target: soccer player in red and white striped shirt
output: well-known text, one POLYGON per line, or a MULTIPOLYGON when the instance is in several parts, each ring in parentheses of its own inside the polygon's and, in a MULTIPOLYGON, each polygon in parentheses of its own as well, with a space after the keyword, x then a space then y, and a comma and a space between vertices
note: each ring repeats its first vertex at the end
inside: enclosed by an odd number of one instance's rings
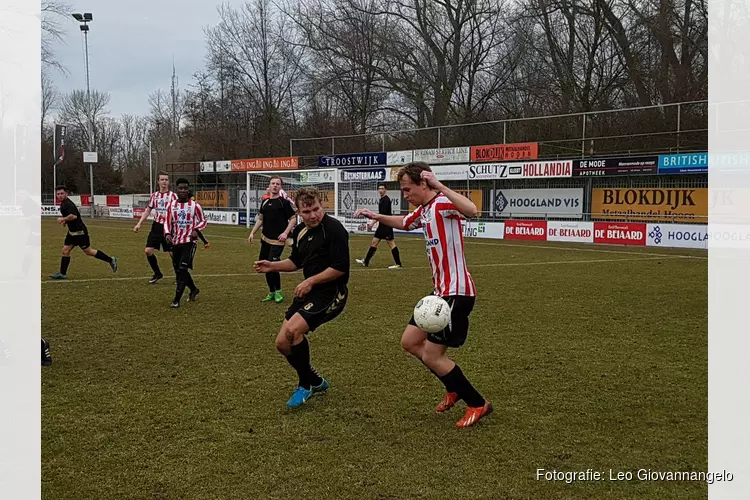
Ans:
MULTIPOLYGON (((171 247, 165 238, 163 225, 166 218, 168 205, 177 200, 177 195, 169 189, 169 175, 165 172, 159 172, 158 177, 159 191, 152 193, 149 199, 148 206, 139 220, 132 230, 137 233, 141 228, 142 223, 147 219, 152 211, 154 211, 154 218, 149 235, 148 234, 145 250, 147 260, 153 271, 153 275, 148 284, 154 284, 164 277, 160 269, 154 251, 160 249, 171 254, 171 247)), ((177 273, 176 267, 174 272, 177 273)))
POLYGON ((164 225, 165 238, 172 247, 172 256, 174 265, 177 270, 177 283, 175 297, 170 307, 178 308, 186 286, 190 290, 188 301, 195 301, 199 291, 192 278, 189 271, 193 266, 193 261, 197 245, 198 231, 206 227, 207 223, 201 205, 189 198, 189 182, 182 178, 177 180, 177 199, 169 205, 164 225))
POLYGON ((469 316, 474 306, 476 287, 465 260, 462 219, 476 215, 479 211, 472 201, 445 186, 439 181, 425 162, 416 162, 405 165, 397 174, 404 197, 417 209, 405 217, 376 214, 368 210, 357 210, 355 217, 362 215, 394 228, 405 230, 423 229, 426 241, 427 253, 433 276, 434 293, 447 301, 451 308, 451 320, 447 328, 435 334, 429 334, 418 328, 412 317, 401 338, 402 348, 421 360, 445 385, 446 394, 435 410, 442 413, 454 406, 458 400, 463 399, 467 405, 466 414, 457 422, 456 427, 469 427, 493 411, 492 405, 475 389, 462 372, 459 366, 445 355, 448 347, 457 348, 464 344, 468 334, 469 316))

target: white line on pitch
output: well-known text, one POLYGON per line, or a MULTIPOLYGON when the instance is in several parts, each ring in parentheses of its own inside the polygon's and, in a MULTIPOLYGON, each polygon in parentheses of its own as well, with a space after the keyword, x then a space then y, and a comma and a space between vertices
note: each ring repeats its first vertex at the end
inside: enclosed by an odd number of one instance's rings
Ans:
MULTIPOLYGON (((642 261, 684 258, 680 256, 667 255, 658 257, 645 257, 614 259, 591 259, 585 260, 563 261, 524 262, 518 263, 495 263, 475 264, 470 268, 487 267, 513 267, 534 266, 601 263, 608 263, 642 261)), ((42 280, 41 284, 54 283, 79 283, 113 281, 123 281, 148 280, 152 276, 140 276, 136 277, 125 277, 97 278, 66 280, 42 280)), ((412 270, 427 270, 431 268, 425 266, 398 269, 378 268, 367 268, 369 269, 355 268, 351 269, 351 273, 368 272, 380 272, 384 271, 396 273, 412 270)), ((260 276, 260 273, 227 273, 223 274, 194 274, 193 277, 198 278, 260 276)), ((174 278, 172 275, 164 279, 174 278)), ((289 274, 294 274, 302 271, 297 271, 289 274)))

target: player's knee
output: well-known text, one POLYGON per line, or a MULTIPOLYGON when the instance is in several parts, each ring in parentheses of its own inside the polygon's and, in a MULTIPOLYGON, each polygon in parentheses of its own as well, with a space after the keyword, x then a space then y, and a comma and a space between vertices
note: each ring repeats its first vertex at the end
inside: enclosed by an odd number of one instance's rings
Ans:
POLYGON ((437 352, 433 352, 425 348, 421 354, 421 359, 426 366, 431 367, 435 365, 439 360, 442 356, 442 354, 437 352))
POLYGON ((401 338, 401 347, 410 354, 417 355, 419 354, 421 343, 416 343, 411 339, 405 336, 401 338))
POLYGON ((286 334, 283 330, 277 337, 275 342, 275 346, 277 350, 283 354, 287 354, 290 349, 292 344, 287 338, 286 334))
POLYGON ((153 248, 147 247, 146 249, 145 247, 144 253, 148 256, 154 255, 153 254, 153 248))

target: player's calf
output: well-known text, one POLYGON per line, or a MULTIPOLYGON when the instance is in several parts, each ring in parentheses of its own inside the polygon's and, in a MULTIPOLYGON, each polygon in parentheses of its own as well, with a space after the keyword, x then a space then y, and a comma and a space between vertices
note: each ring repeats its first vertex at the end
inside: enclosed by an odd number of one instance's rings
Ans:
POLYGON ((154 284, 164 277, 159 267, 157 258, 154 254, 154 249, 150 247, 146 247, 144 250, 147 260, 153 272, 153 277, 149 280, 149 284, 154 284))
POLYGON ((90 247, 83 250, 88 255, 104 262, 108 263, 114 272, 117 272, 118 267, 117 264, 117 258, 108 256, 107 254, 100 250, 94 249, 90 247))

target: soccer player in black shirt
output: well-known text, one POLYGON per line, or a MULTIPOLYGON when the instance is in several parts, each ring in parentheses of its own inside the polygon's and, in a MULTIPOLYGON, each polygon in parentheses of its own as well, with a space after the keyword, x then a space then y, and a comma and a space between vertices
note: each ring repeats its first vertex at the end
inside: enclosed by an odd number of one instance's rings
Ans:
POLYGON ((91 256, 108 263, 111 267, 113 272, 117 272, 118 266, 116 257, 110 257, 100 250, 96 250, 90 246, 90 241, 88 230, 81 217, 77 207, 67 196, 67 190, 65 186, 61 185, 56 187, 56 196, 60 203, 60 211, 63 216, 56 220, 62 225, 66 225, 68 230, 62 250, 62 255, 59 273, 48 276, 53 279, 67 279, 67 270, 70 263, 70 254, 73 248, 77 246, 81 248, 86 255, 91 256))
POLYGON ((324 213, 318 191, 313 188, 301 188, 297 193, 295 201, 299 214, 304 221, 293 230, 292 253, 288 259, 277 262, 262 260, 255 263, 255 271, 263 273, 274 272, 292 272, 301 268, 305 279, 296 288, 294 301, 286 312, 285 319, 276 340, 276 347, 285 357, 298 374, 299 384, 286 404, 290 408, 298 407, 306 402, 313 394, 325 391, 329 386, 328 381, 321 377, 310 364, 309 344, 305 335, 338 316, 343 311, 348 297, 349 262, 348 232, 338 220, 324 213))
MULTIPOLYGON (((391 251, 395 264, 388 267, 391 269, 402 268, 399 250, 395 242, 393 228, 384 224, 378 224, 378 227, 372 240, 365 259, 356 259, 356 262, 366 267, 368 267, 371 260, 380 244, 381 240, 385 240, 391 251)), ((387 195, 387 190, 385 184, 379 184, 378 190, 380 196, 378 214, 392 216, 392 201, 387 195)), ((375 221, 369 223, 370 229, 375 221)))
MULTIPOLYGON (((289 200, 281 196, 282 181, 280 177, 271 177, 269 184, 269 197, 262 200, 258 218, 248 238, 248 243, 253 244, 254 236, 258 229, 262 226, 261 247, 258 260, 268 260, 274 262, 279 261, 288 237, 295 225, 296 219, 294 208, 289 200)), ((279 272, 268 272, 265 277, 270 291, 262 301, 267 302, 272 300, 278 303, 283 302, 283 294, 281 290, 281 280, 279 272)))

